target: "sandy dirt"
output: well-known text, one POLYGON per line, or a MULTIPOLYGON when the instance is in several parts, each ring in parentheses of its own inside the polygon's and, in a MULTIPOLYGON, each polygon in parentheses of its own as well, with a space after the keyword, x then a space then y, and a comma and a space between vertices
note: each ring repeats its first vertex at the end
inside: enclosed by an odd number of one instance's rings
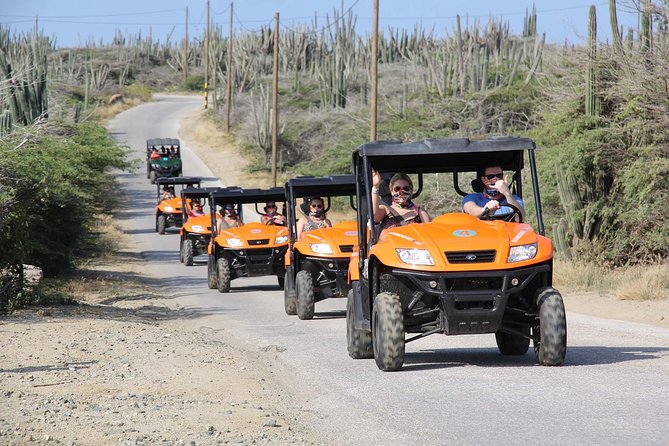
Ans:
POLYGON ((126 444, 130 445, 301 444, 333 444, 302 424, 303 419, 291 395, 284 391, 283 372, 276 373, 281 348, 270 345, 254 350, 230 331, 207 328, 206 318, 190 317, 186 309, 168 310, 156 285, 132 272, 142 270, 143 259, 125 252, 89 264, 68 281, 68 292, 83 304, 24 310, 0 319, 0 334, 5 341, 0 356, 0 445, 43 444, 88 445, 126 444))
MULTIPOLYGON (((104 259, 90 262, 69 279, 67 290, 83 304, 26 310, 0 318, 0 335, 4 340, 0 358, 0 444, 128 445, 301 444, 337 444, 331 439, 323 438, 311 429, 295 398, 277 357, 281 352, 279 347, 252 348, 232 332, 207 328, 205 319, 189 317, 187 309, 167 309, 158 287, 148 279, 136 274, 145 260, 121 244, 117 252, 104 259)), ((266 186, 260 178, 242 173, 246 164, 235 147, 212 125, 196 114, 183 121, 180 137, 190 149, 195 151, 225 183, 247 186, 266 186)), ((624 301, 596 294, 572 293, 564 292, 567 311, 669 327, 669 301, 624 301)))

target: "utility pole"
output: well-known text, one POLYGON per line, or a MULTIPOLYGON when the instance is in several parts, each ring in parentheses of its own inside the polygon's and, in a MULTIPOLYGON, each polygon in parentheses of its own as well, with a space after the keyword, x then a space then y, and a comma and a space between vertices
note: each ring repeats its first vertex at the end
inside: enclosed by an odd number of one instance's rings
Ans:
POLYGON ((370 141, 375 141, 377 138, 377 93, 378 71, 378 31, 379 9, 379 0, 374 0, 373 27, 372 51, 371 80, 371 102, 370 125, 370 141))
POLYGON ((187 82, 188 77, 189 59, 188 55, 189 49, 188 26, 188 6, 186 6, 185 23, 185 40, 183 61, 184 67, 184 83, 187 82))
POLYGON ((275 19, 274 36, 273 85, 272 136, 272 155, 271 168, 273 181, 273 185, 277 186, 277 156, 278 134, 278 94, 279 58, 279 12, 275 12, 275 19))
POLYGON ((38 15, 36 15, 35 17, 34 30, 34 34, 36 38, 38 35, 38 15))
POLYGON ((229 39, 228 44, 227 73, 226 98, 226 123, 225 125, 226 133, 230 133, 231 102, 232 98, 232 59, 233 37, 233 1, 231 1, 230 4, 229 39))
POLYGON ((204 92, 204 100, 205 98, 204 108, 207 109, 208 107, 208 94, 209 72, 209 36, 210 32, 209 28, 210 24, 210 2, 211 1, 207 0, 206 4, 207 14, 207 18, 205 42, 205 69, 204 92))

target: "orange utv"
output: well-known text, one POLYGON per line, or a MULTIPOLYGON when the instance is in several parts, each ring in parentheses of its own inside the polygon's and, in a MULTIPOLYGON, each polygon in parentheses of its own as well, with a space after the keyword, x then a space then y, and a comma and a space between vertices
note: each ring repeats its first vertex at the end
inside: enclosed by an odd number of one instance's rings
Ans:
POLYGON ((207 253, 207 248, 209 244, 211 236, 211 216, 206 212, 199 216, 194 207, 194 203, 199 203, 203 209, 209 209, 208 205, 210 194, 221 189, 220 187, 195 188, 186 188, 181 191, 181 206, 183 223, 180 229, 180 261, 186 266, 192 266, 194 263, 194 258, 207 253))
POLYGON ((166 229, 170 227, 181 227, 183 223, 182 204, 180 194, 182 188, 200 187, 201 179, 198 177, 175 177, 173 178, 159 178, 156 180, 157 192, 157 204, 155 210, 155 231, 162 235, 166 233, 166 229), (166 190, 170 191, 170 197, 166 198, 164 194, 166 190), (176 188, 180 189, 177 194, 176 188))
POLYGON ((535 144, 530 138, 498 137, 478 141, 466 139, 427 140, 410 143, 372 142, 361 146, 353 152, 353 167, 357 186, 358 218, 358 248, 351 258, 349 273, 352 288, 347 301, 347 347, 351 358, 374 358, 379 369, 389 371, 401 369, 405 356, 405 344, 433 334, 459 335, 472 334, 494 334, 499 351, 504 355, 525 355, 532 340, 538 364, 559 365, 564 361, 567 345, 566 315, 561 294, 552 286, 553 248, 551 240, 545 237, 535 158, 535 144), (383 176, 401 171, 418 179, 414 197, 423 194, 419 204, 444 202, 450 196, 453 212, 433 217, 432 222, 410 224, 380 230, 372 211, 372 168, 383 176), (462 212, 462 196, 474 190, 463 190, 460 184, 463 179, 475 178, 470 185, 475 189, 483 186, 474 173, 492 165, 512 173, 512 192, 522 199, 525 155, 529 161, 531 188, 536 215, 536 229, 521 220, 519 210, 509 208, 511 213, 500 217, 485 215, 475 217, 462 212))
POLYGON ((285 258, 284 300, 286 314, 291 315, 297 314, 300 319, 313 319, 316 302, 333 297, 346 297, 350 288, 348 282, 348 268, 350 256, 357 241, 357 226, 355 220, 342 221, 329 228, 321 228, 303 233, 301 239, 297 240, 297 222, 301 215, 309 215, 308 198, 319 197, 325 200, 326 212, 330 209, 333 197, 344 197, 345 205, 355 212, 354 199, 356 191, 354 175, 338 175, 326 177, 300 177, 289 180, 285 187, 286 191, 289 229, 289 248, 285 258))
POLYGON ((261 214, 258 205, 264 206, 267 201, 285 202, 284 187, 264 189, 221 189, 210 194, 210 224, 213 233, 208 248, 208 288, 216 288, 222 293, 230 291, 231 280, 241 277, 253 277, 271 275, 277 276, 279 286, 283 288, 284 276, 284 258, 288 245, 288 229, 283 226, 266 225, 259 222, 261 214), (245 222, 243 226, 219 229, 217 223, 217 214, 223 216, 225 206, 233 206, 240 218, 244 218, 243 205, 254 206, 256 222, 245 222))

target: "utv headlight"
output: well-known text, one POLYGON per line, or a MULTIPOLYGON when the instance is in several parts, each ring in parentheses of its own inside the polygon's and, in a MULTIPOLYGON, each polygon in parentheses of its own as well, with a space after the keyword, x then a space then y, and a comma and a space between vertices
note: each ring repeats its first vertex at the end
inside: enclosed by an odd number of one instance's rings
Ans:
POLYGON ((240 247, 243 245, 242 241, 238 238, 228 238, 226 241, 229 246, 234 247, 240 247))
POLYGON ((313 252, 321 254, 332 254, 333 252, 329 244, 325 243, 320 243, 318 244, 310 244, 310 247, 313 252))
POLYGON ((286 243, 288 240, 288 236, 279 236, 275 238, 275 244, 279 244, 286 243))
POLYGON ((170 206, 165 206, 164 209, 167 212, 173 212, 174 209, 170 206))
POLYGON ((396 251, 401 261, 408 264, 417 265, 434 265, 434 262, 428 250, 424 249, 405 249, 397 248, 396 251))
POLYGON ((530 244, 511 247, 509 252, 508 261, 510 263, 528 260, 532 259, 536 256, 537 252, 537 245, 535 242, 534 244, 530 244))
POLYGON ((205 228, 203 226, 199 225, 193 225, 192 228, 194 232, 204 232, 205 228))

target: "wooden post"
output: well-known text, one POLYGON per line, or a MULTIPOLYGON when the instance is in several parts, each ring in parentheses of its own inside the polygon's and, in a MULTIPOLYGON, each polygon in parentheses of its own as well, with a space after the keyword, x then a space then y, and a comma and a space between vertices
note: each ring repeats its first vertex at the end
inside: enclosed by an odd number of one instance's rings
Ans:
POLYGON ((184 65, 184 83, 186 83, 188 79, 188 67, 189 69, 188 62, 189 61, 188 54, 189 49, 188 26, 188 6, 186 6, 185 21, 185 40, 183 61, 184 65))
POLYGON ((272 154, 271 167, 273 182, 273 186, 277 186, 277 156, 278 134, 278 94, 279 58, 279 12, 275 12, 274 42, 273 79, 273 92, 272 115, 272 154))
POLYGON ((207 18, 205 42, 205 69, 204 92, 204 108, 207 109, 208 107, 208 94, 209 72, 209 42, 210 10, 210 4, 209 0, 207 0, 206 4, 207 14, 207 18))
POLYGON ((225 125, 226 133, 230 133, 231 102, 232 98, 232 61, 233 39, 233 2, 231 0, 230 5, 229 39, 228 46, 227 71, 226 100, 226 123, 225 125))
POLYGON ((379 0, 374 0, 373 24, 372 47, 371 55, 372 59, 371 70, 371 101, 370 124, 370 141, 375 141, 377 137, 377 90, 378 68, 378 31, 379 9, 379 0))

